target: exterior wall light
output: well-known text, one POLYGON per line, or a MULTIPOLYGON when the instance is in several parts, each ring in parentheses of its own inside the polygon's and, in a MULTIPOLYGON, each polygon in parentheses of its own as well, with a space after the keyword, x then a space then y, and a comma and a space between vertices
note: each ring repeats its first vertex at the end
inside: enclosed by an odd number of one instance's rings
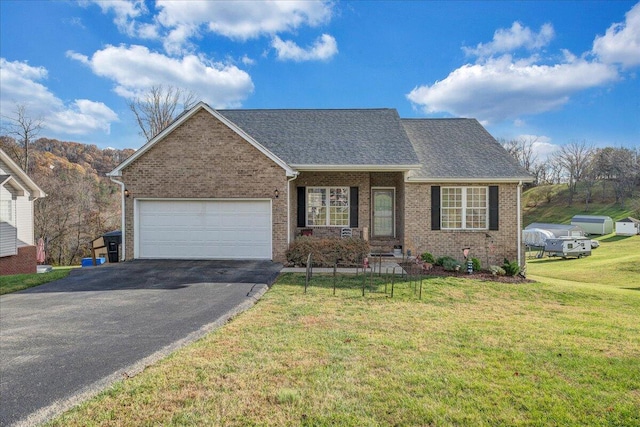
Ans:
POLYGON ((128 199, 129 195, 129 192, 126 188, 124 191, 125 198, 126 196, 128 199))
POLYGON ((274 196, 275 198, 279 198, 279 193, 278 189, 275 189, 274 192, 274 196))

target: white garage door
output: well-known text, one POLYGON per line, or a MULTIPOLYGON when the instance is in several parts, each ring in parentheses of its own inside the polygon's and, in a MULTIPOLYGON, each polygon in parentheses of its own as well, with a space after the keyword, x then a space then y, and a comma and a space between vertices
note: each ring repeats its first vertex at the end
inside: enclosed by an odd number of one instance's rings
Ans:
POLYGON ((137 202, 137 258, 198 259, 271 259, 271 205, 269 200, 143 200, 137 202))

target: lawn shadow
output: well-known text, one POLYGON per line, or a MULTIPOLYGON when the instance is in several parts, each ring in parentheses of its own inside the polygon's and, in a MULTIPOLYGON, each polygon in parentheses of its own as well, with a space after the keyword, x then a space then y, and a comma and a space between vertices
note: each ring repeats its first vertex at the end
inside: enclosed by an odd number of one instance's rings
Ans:
POLYGON ((627 239, 634 236, 613 235, 613 236, 608 237, 600 240, 600 242, 615 242, 627 239))

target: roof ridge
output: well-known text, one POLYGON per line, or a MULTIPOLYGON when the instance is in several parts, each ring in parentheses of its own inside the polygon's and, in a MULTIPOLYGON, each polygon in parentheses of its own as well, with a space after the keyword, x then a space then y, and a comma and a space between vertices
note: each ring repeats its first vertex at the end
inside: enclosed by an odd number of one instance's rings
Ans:
POLYGON ((269 112, 276 111, 338 111, 397 111, 397 108, 381 107, 377 107, 373 108, 258 108, 252 109, 248 108, 232 109, 216 109, 216 111, 224 112, 225 111, 265 111, 269 112))

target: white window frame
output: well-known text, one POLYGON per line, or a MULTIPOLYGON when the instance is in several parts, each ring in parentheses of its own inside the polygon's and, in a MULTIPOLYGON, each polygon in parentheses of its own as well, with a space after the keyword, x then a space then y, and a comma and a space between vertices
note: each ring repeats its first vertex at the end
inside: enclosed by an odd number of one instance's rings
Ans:
POLYGON ((461 199, 462 205, 461 207, 451 208, 445 207, 445 191, 441 191, 440 210, 440 214, 441 230, 488 230, 489 226, 489 187, 482 186, 462 187, 454 186, 452 187, 442 187, 442 190, 449 189, 461 190, 461 199), (467 192, 471 189, 484 189, 485 193, 485 207, 469 207, 467 204, 467 192), (478 228, 467 226, 467 211, 471 209, 485 209, 484 222, 485 226, 478 228), (447 227, 444 215, 446 209, 461 209, 461 227, 447 227))
POLYGON ((306 188, 305 197, 305 223, 307 227, 337 227, 341 228, 350 226, 350 209, 351 205, 350 194, 350 186, 310 186, 306 188), (339 189, 346 190, 343 194, 346 194, 347 202, 346 208, 347 210, 346 224, 331 224, 331 207, 329 201, 331 190, 339 189), (323 206, 325 209, 325 219, 324 224, 309 224, 309 211, 310 207, 309 198, 310 190, 324 190, 324 200, 322 200, 323 206))

